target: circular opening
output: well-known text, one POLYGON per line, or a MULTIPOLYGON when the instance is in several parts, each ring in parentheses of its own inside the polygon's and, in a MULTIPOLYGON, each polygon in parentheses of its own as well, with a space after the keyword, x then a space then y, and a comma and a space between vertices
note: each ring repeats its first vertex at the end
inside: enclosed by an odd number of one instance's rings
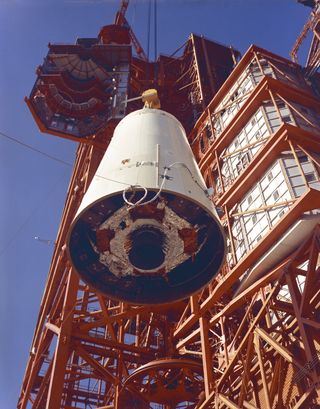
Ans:
POLYGON ((144 225, 131 233, 130 236, 131 247, 128 254, 129 259, 132 265, 137 268, 144 270, 151 270, 156 268, 160 266, 164 261, 165 257, 164 248, 164 244, 165 238, 163 232, 154 226, 144 225))

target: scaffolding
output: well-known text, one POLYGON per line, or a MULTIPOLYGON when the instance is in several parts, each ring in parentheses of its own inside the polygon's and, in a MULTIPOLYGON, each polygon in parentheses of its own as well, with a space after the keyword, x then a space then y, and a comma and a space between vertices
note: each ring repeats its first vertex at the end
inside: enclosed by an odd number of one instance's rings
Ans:
POLYGON ((94 55, 95 39, 85 48, 96 64, 95 72, 118 84, 110 94, 102 79, 96 81, 89 77, 66 82, 67 73, 80 67, 74 56, 81 58, 82 47, 68 46, 61 48, 52 46, 27 103, 42 130, 79 141, 76 158, 24 378, 18 405, 19 409, 129 409, 282 408, 317 408, 320 404, 320 333, 319 329, 320 297, 319 281, 320 217, 319 96, 306 78, 303 68, 297 64, 256 46, 251 46, 239 62, 237 51, 191 34, 179 56, 160 56, 154 64, 132 55, 130 44, 117 44, 111 71, 94 55), (109 299, 82 282, 73 270, 67 257, 65 244, 69 227, 107 147, 115 125, 123 115, 137 107, 136 103, 123 107, 115 97, 118 91, 132 99, 155 82, 158 86, 164 109, 176 115, 189 131, 189 141, 208 186, 213 188, 212 198, 216 205, 227 236, 228 252, 225 264, 215 279, 201 291, 184 300, 164 305, 133 305, 109 299), (108 113, 91 133, 75 134, 74 122, 87 120, 92 111, 57 104, 58 94, 64 95, 67 84, 80 105, 88 96, 104 101, 96 113, 98 117, 103 110, 108 113), (51 107, 53 118, 74 124, 55 128, 44 107, 51 107), (225 60, 223 67, 214 63, 221 54, 225 60))

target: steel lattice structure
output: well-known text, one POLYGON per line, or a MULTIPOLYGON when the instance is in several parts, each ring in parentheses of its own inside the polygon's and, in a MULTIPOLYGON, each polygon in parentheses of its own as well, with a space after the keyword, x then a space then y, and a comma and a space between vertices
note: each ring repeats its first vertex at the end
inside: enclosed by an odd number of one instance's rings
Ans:
POLYGON ((146 61, 142 52, 133 58, 130 42, 130 30, 117 15, 117 25, 104 27, 96 39, 80 39, 76 45, 51 45, 44 65, 39 68, 37 81, 27 102, 41 130, 79 141, 75 163, 21 391, 17 408, 50 409, 93 408, 108 409, 140 408, 144 409, 265 408, 317 408, 320 404, 320 323, 319 253, 320 247, 319 207, 320 199, 319 119, 320 103, 318 95, 306 80, 303 69, 297 64, 252 45, 239 62, 239 52, 192 34, 179 57, 161 57, 154 63, 146 61), (165 305, 131 305, 109 299, 79 280, 67 257, 65 244, 68 229, 109 142, 115 125, 128 111, 136 109, 139 103, 133 103, 124 109, 122 102, 126 96, 136 97, 153 83, 155 74, 164 109, 177 116, 189 132, 189 141, 207 184, 214 188, 213 200, 219 206, 221 219, 228 238, 228 253, 224 267, 208 287, 188 299, 165 305))

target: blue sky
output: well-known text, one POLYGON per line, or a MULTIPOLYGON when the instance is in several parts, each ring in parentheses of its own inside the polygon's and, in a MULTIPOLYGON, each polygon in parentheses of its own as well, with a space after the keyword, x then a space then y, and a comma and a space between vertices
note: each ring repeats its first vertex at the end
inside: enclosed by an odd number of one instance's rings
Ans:
MULTIPOLYGON (((49 266, 53 247, 36 240, 35 236, 53 241, 56 235, 70 175, 71 168, 25 148, 0 135, 0 194, 0 272, 1 276, 0 297, 0 409, 14 409, 16 405, 49 266)), ((120 2, 109 0, 0 0, 0 48, 1 52, 0 77, 0 131, 51 155, 55 156, 69 163, 73 163, 76 144, 50 135, 40 134, 23 100, 24 96, 29 94, 35 80, 35 70, 47 52, 47 44, 57 42, 73 43, 77 37, 95 37, 102 26, 113 22, 114 16, 120 2)), ((238 48, 242 53, 253 43, 288 58, 289 52, 308 15, 310 10, 293 0, 158 0, 158 50, 168 55, 183 44, 191 32, 204 35, 209 38, 238 48)), ((131 0, 127 17, 142 44, 146 49, 147 17, 148 1, 131 0)))

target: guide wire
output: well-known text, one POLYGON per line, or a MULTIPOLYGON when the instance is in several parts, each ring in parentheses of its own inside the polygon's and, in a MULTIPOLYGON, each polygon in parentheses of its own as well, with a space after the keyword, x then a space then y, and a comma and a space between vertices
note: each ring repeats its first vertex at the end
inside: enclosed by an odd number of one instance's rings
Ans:
MULTIPOLYGON (((53 156, 30 145, 23 142, 18 139, 11 136, 5 133, 0 131, 0 136, 2 136, 10 141, 18 144, 23 147, 43 156, 44 156, 49 159, 57 162, 69 167, 70 167, 74 166, 72 164, 61 159, 57 157, 53 156)), ((104 176, 97 174, 95 176, 112 182, 124 185, 131 186, 130 184, 116 180, 108 178, 104 176)))
POLYGON ((156 86, 158 82, 158 75, 157 56, 158 52, 157 51, 157 45, 158 40, 157 35, 157 2, 158 1, 154 0, 154 65, 154 82, 156 86))
POLYGON ((60 163, 68 166, 72 166, 71 164, 61 159, 44 152, 25 143, 5 133, 0 131, 0 135, 7 139, 24 147, 32 151, 42 155, 50 159, 60 163))

